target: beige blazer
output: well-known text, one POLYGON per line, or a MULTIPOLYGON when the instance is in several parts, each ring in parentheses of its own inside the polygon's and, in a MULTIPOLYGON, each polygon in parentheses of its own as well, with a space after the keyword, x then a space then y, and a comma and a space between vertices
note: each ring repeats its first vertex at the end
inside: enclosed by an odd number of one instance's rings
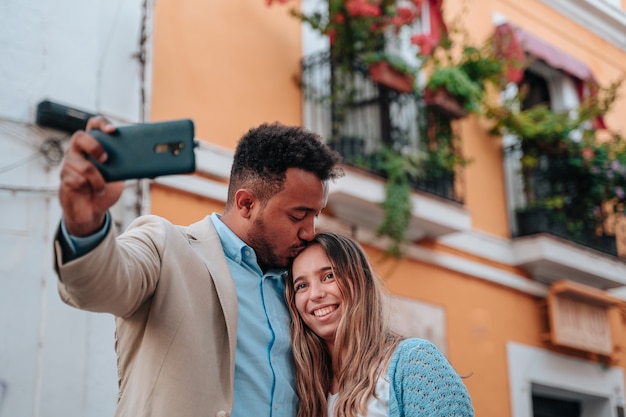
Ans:
POLYGON ((134 221, 126 232, 116 239, 112 230, 98 247, 78 259, 62 264, 60 239, 55 240, 55 266, 59 277, 58 288, 63 302, 81 309, 97 312, 107 312, 116 316, 116 334, 115 347, 118 358, 119 397, 116 417, 169 417, 228 416, 232 410, 234 367, 237 327, 237 302, 235 286, 227 264, 219 238, 209 218, 186 227, 176 226, 156 216, 144 216, 134 221))

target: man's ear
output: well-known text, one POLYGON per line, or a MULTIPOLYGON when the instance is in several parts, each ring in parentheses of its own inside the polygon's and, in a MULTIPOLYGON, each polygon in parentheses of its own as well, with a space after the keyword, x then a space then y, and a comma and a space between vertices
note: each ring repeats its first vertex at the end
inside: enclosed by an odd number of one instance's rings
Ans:
POLYGON ((238 211, 242 217, 247 218, 251 216, 252 211, 258 203, 258 201, 256 197, 253 193, 246 189, 239 189, 235 195, 235 205, 238 211))

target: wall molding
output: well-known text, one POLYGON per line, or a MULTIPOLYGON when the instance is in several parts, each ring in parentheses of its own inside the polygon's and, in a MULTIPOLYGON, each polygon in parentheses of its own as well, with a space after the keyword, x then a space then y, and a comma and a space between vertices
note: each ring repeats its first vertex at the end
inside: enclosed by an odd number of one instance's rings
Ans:
POLYGON ((622 50, 626 52, 626 11, 601 0, 540 0, 545 4, 556 10, 563 15, 613 44, 622 50))

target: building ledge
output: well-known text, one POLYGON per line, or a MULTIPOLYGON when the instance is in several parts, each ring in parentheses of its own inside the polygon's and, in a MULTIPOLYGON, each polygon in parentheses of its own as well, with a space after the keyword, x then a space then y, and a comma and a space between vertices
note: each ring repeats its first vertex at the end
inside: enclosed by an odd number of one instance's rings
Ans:
POLYGON ((618 258, 557 237, 546 234, 541 234, 516 238, 512 243, 514 258, 513 265, 521 267, 531 273, 534 279, 549 284, 565 279, 604 290, 620 287, 626 285, 626 264, 618 258))
MULTIPOLYGON (((330 184, 328 207, 332 214, 345 223, 374 230, 382 223, 384 212, 381 204, 385 198, 385 180, 357 169, 345 166, 344 170, 346 175, 338 181, 330 184)), ((424 192, 414 191, 411 196, 413 209, 412 215, 406 237, 411 241, 416 241, 426 237, 435 238, 451 233, 471 230, 471 217, 468 210, 460 204, 424 192)))
POLYGON ((445 245, 490 261, 521 268, 529 273, 535 281, 550 285, 555 282, 564 279, 600 289, 607 290, 626 286, 626 262, 619 258, 548 234, 539 234, 519 237, 512 240, 476 231, 471 231, 440 237, 439 242, 445 245))

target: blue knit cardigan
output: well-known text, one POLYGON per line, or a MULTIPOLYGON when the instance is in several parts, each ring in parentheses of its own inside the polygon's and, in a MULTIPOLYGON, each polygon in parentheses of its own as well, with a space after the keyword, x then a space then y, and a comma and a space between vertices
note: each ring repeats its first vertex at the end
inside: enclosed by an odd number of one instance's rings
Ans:
POLYGON ((474 417, 474 412, 470 397, 464 384, 445 356, 431 343, 423 339, 411 338, 402 341, 396 349, 391 359, 388 369, 388 375, 390 383, 389 417, 474 417))

